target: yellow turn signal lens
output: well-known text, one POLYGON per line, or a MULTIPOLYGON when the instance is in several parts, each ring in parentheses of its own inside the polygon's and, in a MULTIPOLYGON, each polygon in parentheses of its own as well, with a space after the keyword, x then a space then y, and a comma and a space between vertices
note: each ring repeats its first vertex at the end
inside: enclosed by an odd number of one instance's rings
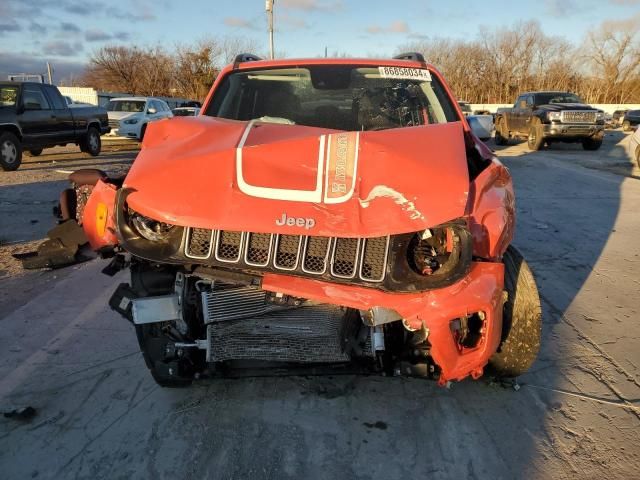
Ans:
POLYGON ((107 206, 103 203, 98 203, 96 210, 96 230, 99 237, 103 237, 105 233, 106 229, 108 211, 107 206))

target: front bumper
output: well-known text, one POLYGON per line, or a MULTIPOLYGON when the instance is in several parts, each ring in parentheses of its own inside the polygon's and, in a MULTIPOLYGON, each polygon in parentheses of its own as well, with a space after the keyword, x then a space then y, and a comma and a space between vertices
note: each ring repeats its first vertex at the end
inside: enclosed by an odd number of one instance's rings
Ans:
POLYGON ((394 310, 401 316, 406 328, 418 330, 424 325, 429 331, 428 340, 431 345, 431 357, 441 369, 440 384, 453 380, 460 380, 470 375, 476 379, 480 376, 489 359, 497 349, 501 340, 504 280, 504 267, 502 263, 473 262, 469 273, 461 280, 452 285, 443 288, 408 294, 389 293, 357 286, 346 286, 282 275, 267 274, 263 277, 262 286, 264 290, 362 310, 378 307, 394 310), (480 339, 474 348, 460 348, 451 325, 456 319, 482 311, 485 316, 480 339))
POLYGON ((543 133, 545 138, 576 138, 595 137, 602 136, 604 131, 604 124, 571 124, 556 122, 551 122, 553 123, 543 125, 543 133))
POLYGON ((123 137, 138 139, 140 136, 141 125, 140 123, 128 125, 121 121, 119 127, 117 131, 118 136, 123 137))

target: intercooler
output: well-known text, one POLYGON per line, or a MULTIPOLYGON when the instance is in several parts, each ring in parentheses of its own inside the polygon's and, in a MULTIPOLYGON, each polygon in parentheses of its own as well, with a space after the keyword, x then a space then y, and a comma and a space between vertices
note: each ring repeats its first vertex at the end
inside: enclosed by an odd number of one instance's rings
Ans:
POLYGON ((331 363, 348 362, 351 358, 348 352, 353 339, 361 325, 359 318, 345 308, 324 304, 320 305, 282 306, 268 302, 267 293, 259 288, 249 287, 232 287, 202 292, 203 317, 207 326, 207 362, 219 362, 233 360, 255 360, 277 362, 312 363, 331 363))

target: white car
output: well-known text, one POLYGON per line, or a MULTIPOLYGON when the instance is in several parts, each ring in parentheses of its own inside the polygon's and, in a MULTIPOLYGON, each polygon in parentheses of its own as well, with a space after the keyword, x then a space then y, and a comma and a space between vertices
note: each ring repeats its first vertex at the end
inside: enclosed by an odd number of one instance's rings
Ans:
POLYGON ((166 102, 162 100, 150 97, 125 97, 111 99, 107 107, 107 111, 110 125, 114 134, 119 136, 141 140, 144 138, 146 127, 149 122, 165 118, 169 118, 173 116, 172 112, 166 102))

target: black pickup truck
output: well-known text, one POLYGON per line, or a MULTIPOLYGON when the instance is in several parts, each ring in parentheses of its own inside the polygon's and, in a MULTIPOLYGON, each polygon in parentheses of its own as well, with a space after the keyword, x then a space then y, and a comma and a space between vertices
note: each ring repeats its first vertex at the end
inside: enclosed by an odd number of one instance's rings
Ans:
POLYGON ((600 148, 603 139, 605 118, 604 112, 587 105, 576 94, 565 92, 530 92, 519 95, 513 108, 497 114, 495 122, 495 145, 506 145, 510 138, 527 138, 529 150, 539 150, 545 143, 550 144, 554 142, 580 142, 585 150, 596 150, 600 148))
POLYGON ((56 87, 52 85, 27 82, 0 82, 0 167, 6 171, 16 170, 20 166, 23 151, 29 151, 33 155, 39 155, 44 148, 73 143, 80 146, 80 150, 96 157, 101 151, 101 135, 109 132, 107 113, 104 108, 79 106, 70 108, 56 87))

